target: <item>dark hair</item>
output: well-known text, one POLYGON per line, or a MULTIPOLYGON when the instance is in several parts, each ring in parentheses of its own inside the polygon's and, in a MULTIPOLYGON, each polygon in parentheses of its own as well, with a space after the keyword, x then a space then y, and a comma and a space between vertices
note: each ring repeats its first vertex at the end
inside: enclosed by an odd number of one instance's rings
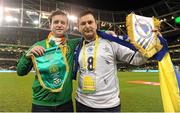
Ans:
POLYGON ((94 11, 87 9, 89 10, 86 10, 80 13, 78 17, 79 18, 80 18, 86 15, 91 14, 94 18, 96 22, 96 17, 93 12, 94 11))
POLYGON ((50 16, 48 18, 50 24, 52 21, 52 17, 58 15, 62 15, 67 17, 67 14, 64 12, 58 9, 56 10, 51 12, 50 16))

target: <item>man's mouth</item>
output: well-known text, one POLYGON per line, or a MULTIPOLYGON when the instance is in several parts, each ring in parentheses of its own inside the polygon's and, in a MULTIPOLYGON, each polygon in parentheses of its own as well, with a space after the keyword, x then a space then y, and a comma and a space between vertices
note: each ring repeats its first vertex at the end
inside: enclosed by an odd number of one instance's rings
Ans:
POLYGON ((85 31, 85 33, 91 33, 92 31, 93 30, 89 30, 85 31))
POLYGON ((56 31, 62 31, 62 29, 56 29, 56 31))

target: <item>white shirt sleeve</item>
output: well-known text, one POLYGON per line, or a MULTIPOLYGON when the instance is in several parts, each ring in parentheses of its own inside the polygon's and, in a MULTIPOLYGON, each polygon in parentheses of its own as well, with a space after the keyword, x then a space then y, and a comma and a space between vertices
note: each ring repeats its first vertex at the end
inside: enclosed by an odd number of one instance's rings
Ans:
POLYGON ((134 51, 129 48, 116 43, 117 42, 112 42, 113 49, 116 56, 116 58, 119 62, 120 61, 126 62, 133 65, 140 65, 144 64, 147 60, 148 58, 145 57, 137 51, 134 51))

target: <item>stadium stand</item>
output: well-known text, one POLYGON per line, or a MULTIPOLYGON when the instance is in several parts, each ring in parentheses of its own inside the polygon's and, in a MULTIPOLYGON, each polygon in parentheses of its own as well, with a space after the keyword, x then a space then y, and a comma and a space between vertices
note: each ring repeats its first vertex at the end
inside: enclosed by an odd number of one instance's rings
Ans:
MULTIPOLYGON (((0 7, 0 58, 1 62, 0 65, 0 69, 15 69, 16 63, 21 54, 37 41, 44 39, 49 32, 48 25, 48 21, 47 19, 51 11, 56 9, 60 9, 64 11, 69 15, 70 29, 68 33, 72 35, 81 36, 77 30, 77 17, 73 16, 76 15, 81 11, 87 9, 87 7, 80 6, 53 0, 51 2, 48 0, 1 0, 0 7)), ((145 16, 150 16, 148 17, 154 16, 161 20, 162 25, 161 28, 161 32, 166 39, 168 43, 170 52, 173 62, 177 66, 179 66, 180 58, 180 43, 179 45, 180 39, 180 24, 175 23, 175 18, 180 15, 180 0, 162 0, 157 3, 151 6, 140 9, 133 11, 137 14, 145 16)), ((111 30, 115 31, 117 35, 127 34, 125 24, 125 19, 127 15, 131 12, 130 10, 124 11, 107 11, 98 9, 94 9, 90 8, 96 13, 97 19, 99 29, 106 30, 111 30)), ((148 61, 150 62, 138 68, 157 69, 157 63, 154 61, 148 61)), ((136 67, 134 67, 119 61, 118 66, 119 70, 124 70, 128 68, 131 69, 136 67)))

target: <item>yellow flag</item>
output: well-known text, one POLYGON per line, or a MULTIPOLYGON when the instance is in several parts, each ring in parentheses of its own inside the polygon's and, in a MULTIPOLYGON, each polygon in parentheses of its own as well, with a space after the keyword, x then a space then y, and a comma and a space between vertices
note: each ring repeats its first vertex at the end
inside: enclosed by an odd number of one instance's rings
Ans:
POLYGON ((177 76, 179 76, 175 71, 169 54, 170 53, 166 53, 166 54, 161 61, 158 62, 159 69, 160 85, 162 98, 164 110, 166 112, 180 112, 180 93, 179 89, 178 82, 180 82, 177 78, 177 76))

